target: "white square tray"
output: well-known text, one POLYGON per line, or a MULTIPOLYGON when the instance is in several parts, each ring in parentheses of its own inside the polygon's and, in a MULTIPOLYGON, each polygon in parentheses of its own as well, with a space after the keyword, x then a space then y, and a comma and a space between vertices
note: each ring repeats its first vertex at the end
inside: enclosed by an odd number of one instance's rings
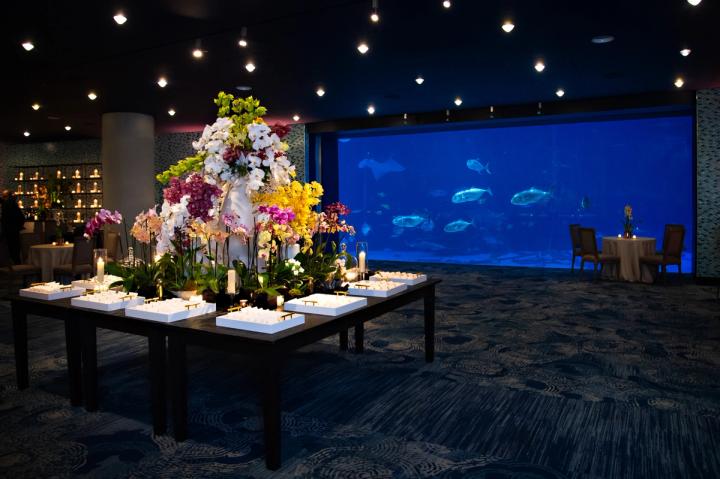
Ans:
POLYGON ((178 298, 173 299, 149 303, 126 308, 125 315, 131 317, 155 321, 165 322, 167 323, 186 319, 207 314, 215 311, 216 307, 214 303, 199 302, 192 302, 183 300, 178 298), (164 306, 173 306, 170 312, 166 311, 157 311, 155 305, 166 303, 164 306), (196 307, 186 308, 189 304, 199 304, 196 307))
POLYGON ((216 317, 216 324, 219 326, 261 333, 273 334, 305 323, 305 315, 289 312, 275 311, 265 310, 257 308, 244 308, 244 309, 216 317), (288 316, 284 320, 283 316, 288 316))
POLYGON ((102 285, 99 285, 94 278, 83 280, 76 280, 72 282, 73 286, 90 290, 98 289, 98 286, 101 286, 106 289, 110 287, 110 285, 114 283, 122 280, 122 278, 117 276, 111 275, 105 275, 102 285))
POLYGON ((388 297, 401 292, 407 289, 407 284, 395 281, 380 281, 376 280, 374 281, 357 281, 359 282, 349 284, 348 293, 352 295, 372 297, 388 297), (379 284, 387 285, 388 289, 379 289, 373 288, 373 284, 381 285, 379 284))
POLYGON ((84 296, 76 297, 71 300, 72 306, 103 311, 113 311, 143 304, 146 298, 139 296, 135 293, 124 293, 112 291, 107 292, 100 293, 84 296))
POLYGON ((32 288, 21 289, 19 292, 20 296, 36 299, 50 301, 67 298, 70 298, 82 295, 85 291, 85 289, 72 287, 68 289, 47 290, 45 291, 30 287, 32 288))
POLYGON ((284 303, 284 309, 287 311, 332 316, 336 316, 359 309, 367 305, 367 300, 364 298, 341 295, 318 294, 314 294, 307 297, 294 299, 284 303), (311 304, 314 300, 315 304, 311 304))
POLYGON ((424 274, 414 274, 412 278, 408 278, 399 276, 396 272, 376 272, 376 274, 370 277, 370 280, 375 281, 390 281, 403 283, 409 285, 414 285, 419 284, 427 280, 427 276, 424 274))

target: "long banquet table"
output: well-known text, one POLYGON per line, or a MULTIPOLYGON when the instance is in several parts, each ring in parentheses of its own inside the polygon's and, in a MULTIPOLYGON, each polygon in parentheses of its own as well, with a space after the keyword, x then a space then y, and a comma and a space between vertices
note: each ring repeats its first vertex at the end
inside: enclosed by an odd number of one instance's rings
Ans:
POLYGON ((262 406, 263 412, 266 467, 276 471, 281 465, 281 380, 283 363, 290 352, 339 333, 340 350, 348 350, 348 328, 355 328, 355 352, 362 352, 364 341, 364 323, 420 299, 424 301, 425 358, 428 363, 434 361, 435 315, 435 287, 441 280, 431 278, 389 298, 367 298, 367 307, 334 317, 306 314, 304 324, 273 334, 264 334, 216 326, 215 319, 221 312, 175 322, 166 323, 126 317, 123 311, 105 312, 71 306, 70 300, 44 301, 18 296, 11 297, 17 381, 19 390, 29 387, 28 360, 27 315, 34 314, 64 321, 65 325, 71 404, 78 405, 84 400, 86 409, 92 411, 98 408, 97 387, 97 357, 96 328, 119 331, 148 338, 150 366, 151 399, 154 434, 164 434, 166 430, 166 381, 169 381, 174 436, 179 442, 187 438, 187 380, 186 349, 187 345, 198 345, 231 353, 257 355, 263 363, 262 406))

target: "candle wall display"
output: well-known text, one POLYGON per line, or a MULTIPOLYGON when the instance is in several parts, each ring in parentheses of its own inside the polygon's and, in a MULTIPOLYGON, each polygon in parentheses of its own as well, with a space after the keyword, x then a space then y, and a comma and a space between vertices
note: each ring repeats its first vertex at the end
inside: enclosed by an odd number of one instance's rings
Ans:
POLYGON ((94 275, 98 284, 104 284, 105 274, 105 266, 107 262, 107 249, 93 249, 93 257, 94 275))

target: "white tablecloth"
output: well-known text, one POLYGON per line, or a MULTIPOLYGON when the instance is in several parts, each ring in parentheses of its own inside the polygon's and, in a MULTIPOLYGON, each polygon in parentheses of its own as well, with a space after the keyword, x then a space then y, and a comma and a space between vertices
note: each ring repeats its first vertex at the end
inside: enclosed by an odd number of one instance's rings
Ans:
MULTIPOLYGON (((645 266, 641 276, 641 272, 639 258, 642 256, 647 256, 655 254, 656 250, 656 238, 640 237, 633 239, 629 239, 613 237, 602 237, 602 253, 620 257, 620 265, 619 278, 626 281, 635 282, 652 282, 655 276, 656 272, 650 267, 645 266)), ((613 278, 617 277, 615 270, 616 266, 609 264, 603 267, 603 275, 609 277, 613 278)))
POLYGON ((53 269, 57 266, 64 264, 70 264, 72 260, 73 245, 61 245, 55 246, 51 244, 37 245, 31 246, 29 250, 29 262, 34 265, 42 268, 42 281, 47 282, 53 280, 53 269))

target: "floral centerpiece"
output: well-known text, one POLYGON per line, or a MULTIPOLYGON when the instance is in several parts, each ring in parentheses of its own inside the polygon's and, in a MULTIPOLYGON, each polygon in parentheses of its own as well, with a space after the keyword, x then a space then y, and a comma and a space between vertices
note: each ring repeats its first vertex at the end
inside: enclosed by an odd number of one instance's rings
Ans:
POLYGON ((628 204, 624 208, 624 219, 623 226, 624 230, 623 235, 626 238, 632 238, 635 227, 633 223, 633 213, 632 206, 628 204))

